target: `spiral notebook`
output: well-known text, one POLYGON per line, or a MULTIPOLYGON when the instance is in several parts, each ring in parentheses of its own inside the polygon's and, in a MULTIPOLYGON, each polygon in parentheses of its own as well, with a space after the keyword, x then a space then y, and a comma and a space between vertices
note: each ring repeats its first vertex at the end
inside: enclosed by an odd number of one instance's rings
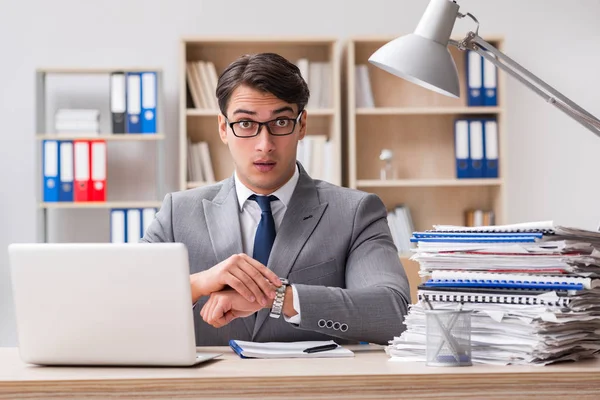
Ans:
POLYGON ((540 221, 538 222, 532 222, 504 225, 471 227, 448 225, 434 225, 435 230, 429 231, 427 232, 459 232, 482 233, 490 232, 491 233, 497 232, 514 233, 532 233, 555 234, 555 227, 553 221, 540 221))
POLYGON ((525 279, 521 278, 514 280, 495 279, 491 280, 479 279, 430 279, 423 284, 427 287, 452 287, 456 288, 469 287, 474 287, 483 288, 487 287, 494 288, 506 288, 529 289, 564 290, 583 290, 584 287, 582 283, 558 281, 546 281, 540 282, 529 279, 525 279))
MULTIPOLYGON (((559 275, 537 275, 513 273, 477 272, 473 271, 441 270, 432 271, 431 278, 442 282, 456 281, 465 282, 477 282, 490 283, 486 286, 493 286, 494 283, 513 283, 518 284, 520 283, 542 285, 565 285, 564 290, 572 290, 591 289, 600 286, 600 280, 583 277, 559 275)), ((538 289, 559 289, 557 288, 543 286, 538 289)))
POLYGON ((448 292, 428 290, 419 290, 416 297, 420 300, 426 299, 431 302, 446 302, 469 303, 484 303, 507 304, 530 305, 541 305, 557 307, 567 307, 570 303, 572 298, 564 296, 560 296, 554 292, 547 292, 539 294, 526 295, 520 294, 477 293, 461 292, 448 292))

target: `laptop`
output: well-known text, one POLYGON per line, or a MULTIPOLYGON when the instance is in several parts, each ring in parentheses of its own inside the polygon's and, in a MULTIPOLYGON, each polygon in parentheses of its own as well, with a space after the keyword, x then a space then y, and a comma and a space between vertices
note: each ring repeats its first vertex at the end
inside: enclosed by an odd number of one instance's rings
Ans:
POLYGON ((196 353, 187 248, 182 243, 132 243, 120 244, 98 243, 90 244, 78 243, 60 244, 38 243, 34 244, 10 244, 8 249, 16 314, 17 329, 20 357, 24 362, 41 365, 190 366, 219 357, 219 353, 196 353))

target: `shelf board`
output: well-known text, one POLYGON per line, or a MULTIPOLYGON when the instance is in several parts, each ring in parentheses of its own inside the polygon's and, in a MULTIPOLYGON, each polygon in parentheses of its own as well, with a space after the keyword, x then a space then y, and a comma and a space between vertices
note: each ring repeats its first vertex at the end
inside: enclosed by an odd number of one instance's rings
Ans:
POLYGON ((367 188, 370 187, 450 187, 473 186, 501 186, 504 180, 498 179, 484 178, 486 179, 413 179, 391 180, 357 180, 357 187, 367 188))
MULTIPOLYGON (((186 111, 186 116, 194 116, 205 117, 203 116, 215 117, 219 114, 220 110, 206 109, 192 109, 188 108, 186 111)), ((307 109, 308 116, 330 116, 334 115, 334 109, 330 108, 324 108, 322 109, 307 109)))
POLYGON ((151 71, 160 72, 163 70, 161 68, 151 67, 136 67, 124 68, 120 67, 106 68, 58 68, 51 67, 47 68, 38 68, 37 72, 41 73, 50 74, 109 74, 115 72, 144 72, 151 71))
POLYGON ((160 208, 163 202, 157 201, 109 201, 105 202, 44 202, 39 204, 39 208, 54 209, 70 209, 81 208, 85 209, 100 208, 160 208))
POLYGON ((47 134, 44 133, 36 135, 36 139, 41 140, 95 140, 118 141, 152 141, 165 140, 165 134, 112 134, 86 135, 85 133, 75 134, 47 134))
POLYGON ((502 107, 375 107, 371 108, 356 108, 356 115, 367 115, 371 116, 375 115, 420 115, 435 114, 439 115, 458 114, 499 114, 503 111, 502 107))

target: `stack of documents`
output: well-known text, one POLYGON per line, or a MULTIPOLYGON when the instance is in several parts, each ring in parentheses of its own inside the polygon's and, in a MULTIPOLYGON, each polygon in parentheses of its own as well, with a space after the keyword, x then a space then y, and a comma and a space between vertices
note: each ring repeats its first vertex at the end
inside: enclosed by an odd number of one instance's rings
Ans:
POLYGON ((54 122, 56 134, 85 134, 86 136, 98 134, 100 129, 100 114, 99 110, 93 109, 60 109, 56 111, 54 122))
POLYGON ((436 226, 430 231, 413 233, 412 240, 418 244, 412 259, 420 262, 420 275, 429 279, 418 290, 418 302, 411 306, 405 319, 406 331, 392 340, 386 350, 393 361, 425 361, 426 328, 424 311, 428 309, 453 310, 472 310, 471 328, 472 362, 492 364, 523 364, 542 365, 565 360, 576 360, 595 356, 600 350, 600 236, 600 232, 557 226, 549 222, 537 223, 475 228, 436 226))

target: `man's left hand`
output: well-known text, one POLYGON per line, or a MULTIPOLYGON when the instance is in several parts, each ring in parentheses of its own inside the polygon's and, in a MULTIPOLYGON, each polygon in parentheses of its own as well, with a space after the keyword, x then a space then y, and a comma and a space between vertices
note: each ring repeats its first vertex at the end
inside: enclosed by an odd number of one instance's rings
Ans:
POLYGON ((216 328, 222 327, 228 324, 234 319, 248 316, 258 311, 263 308, 258 302, 250 302, 234 290, 230 289, 212 293, 200 312, 200 314, 204 321, 216 328))

